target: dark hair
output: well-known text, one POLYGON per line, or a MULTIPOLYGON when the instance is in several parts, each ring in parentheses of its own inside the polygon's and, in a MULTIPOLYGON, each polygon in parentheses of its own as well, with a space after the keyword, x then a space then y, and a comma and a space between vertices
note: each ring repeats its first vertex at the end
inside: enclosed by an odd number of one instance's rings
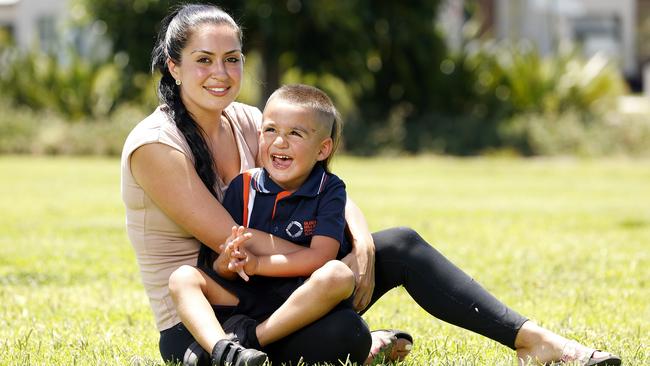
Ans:
POLYGON ((301 84, 289 84, 281 87, 274 91, 267 101, 267 105, 272 99, 277 98, 289 102, 298 106, 312 110, 316 115, 321 123, 326 124, 325 128, 329 131, 329 135, 332 139, 332 150, 330 154, 322 163, 326 171, 330 172, 329 165, 340 143, 342 126, 342 121, 340 115, 330 97, 324 91, 312 86, 301 84))
POLYGON ((240 28, 230 15, 215 5, 187 4, 174 9, 162 20, 156 43, 152 52, 151 72, 159 71, 162 75, 158 87, 158 95, 164 111, 169 115, 183 135, 189 146, 194 158, 194 166, 199 176, 210 192, 217 197, 214 187, 216 180, 216 168, 210 149, 205 139, 205 133, 192 117, 181 100, 180 90, 169 70, 167 64, 168 58, 178 65, 182 63, 181 54, 192 34, 200 24, 227 24, 235 29, 242 44, 242 33, 240 28))

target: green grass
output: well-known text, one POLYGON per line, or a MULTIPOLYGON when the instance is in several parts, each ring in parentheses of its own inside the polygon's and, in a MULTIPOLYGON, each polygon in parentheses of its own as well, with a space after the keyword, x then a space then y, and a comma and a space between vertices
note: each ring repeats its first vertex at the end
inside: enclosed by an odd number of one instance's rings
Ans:
MULTIPOLYGON (((513 308, 553 330, 593 346, 620 353, 627 365, 649 365, 650 288, 650 165, 647 161, 600 161, 419 158, 371 159, 341 158, 335 162, 334 170, 347 182, 350 195, 362 207, 373 230, 400 225, 411 226, 447 256, 513 308)), ((115 159, 0 157, 0 348, 0 365, 155 365, 161 363, 157 348, 158 337, 142 286, 134 256, 124 230, 124 212, 119 193, 119 162, 115 159)), ((373 328, 401 328, 409 330, 416 339, 414 352, 405 365, 513 365, 513 352, 491 341, 439 321, 420 310, 400 288, 388 294, 364 316, 373 328)))

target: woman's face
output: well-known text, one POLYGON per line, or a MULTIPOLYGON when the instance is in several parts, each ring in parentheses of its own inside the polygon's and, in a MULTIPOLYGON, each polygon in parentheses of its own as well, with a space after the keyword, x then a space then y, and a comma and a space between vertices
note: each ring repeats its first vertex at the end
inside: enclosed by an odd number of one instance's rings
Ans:
POLYGON ((171 60, 167 63, 174 79, 182 81, 180 87, 182 100, 188 110, 196 120, 217 118, 226 107, 235 100, 240 90, 243 71, 243 56, 238 35, 235 29, 225 24, 220 25, 206 24, 197 28, 191 36, 181 55, 181 64, 176 64, 171 60))

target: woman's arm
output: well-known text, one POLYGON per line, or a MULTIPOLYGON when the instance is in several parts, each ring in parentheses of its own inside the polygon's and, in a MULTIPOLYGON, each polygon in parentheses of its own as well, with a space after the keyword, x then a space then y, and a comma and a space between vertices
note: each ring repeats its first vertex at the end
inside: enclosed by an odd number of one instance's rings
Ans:
POLYGON ((357 311, 365 309, 370 302, 374 289, 375 281, 374 271, 375 267, 375 246, 366 221, 359 207, 348 197, 345 209, 345 216, 350 234, 352 238, 352 252, 341 260, 348 265, 355 274, 357 280, 354 297, 353 305, 357 311))
MULTIPOLYGON (((207 189, 198 175, 191 161, 179 151, 167 145, 159 143, 152 143, 140 147, 132 153, 130 160, 130 168, 135 179, 148 195, 173 221, 199 240, 217 252, 222 252, 220 247, 231 233, 232 226, 236 225, 229 214, 214 196, 207 189)), ((265 255, 277 253, 290 253, 301 249, 302 247, 265 233, 250 229, 252 237, 245 246, 258 255, 265 255)))

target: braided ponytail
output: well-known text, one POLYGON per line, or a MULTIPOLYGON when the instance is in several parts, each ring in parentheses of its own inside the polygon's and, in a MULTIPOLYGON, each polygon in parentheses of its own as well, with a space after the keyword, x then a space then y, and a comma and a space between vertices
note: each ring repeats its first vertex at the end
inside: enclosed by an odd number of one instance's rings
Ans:
POLYGON ((158 94, 160 102, 163 106, 163 111, 169 115, 185 138, 190 148, 194 158, 194 167, 201 180, 212 194, 217 198, 217 194, 214 187, 216 182, 216 168, 210 148, 206 141, 205 132, 193 118, 182 101, 179 88, 169 70, 166 62, 170 59, 177 64, 181 63, 181 54, 187 43, 193 31, 198 25, 206 23, 231 25, 237 32, 241 44, 242 38, 241 29, 228 14, 216 6, 190 4, 179 7, 174 10, 163 19, 156 43, 152 52, 152 72, 158 71, 162 75, 158 87, 158 94))

